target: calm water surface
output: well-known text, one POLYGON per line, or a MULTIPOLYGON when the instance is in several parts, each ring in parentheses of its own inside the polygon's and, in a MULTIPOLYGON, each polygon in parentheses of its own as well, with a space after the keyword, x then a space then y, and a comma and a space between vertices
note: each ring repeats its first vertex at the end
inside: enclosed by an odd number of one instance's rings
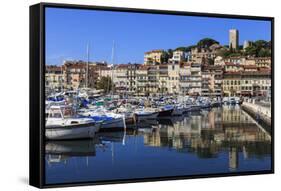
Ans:
POLYGON ((271 170, 271 138, 269 134, 238 106, 225 106, 222 108, 216 108, 195 113, 191 113, 181 117, 177 117, 155 120, 148 122, 144 122, 138 125, 138 130, 123 132, 106 132, 100 133, 94 140, 65 141, 47 142, 46 147, 45 164, 46 184, 77 182, 140 178, 172 176, 235 172, 266 170, 271 170))

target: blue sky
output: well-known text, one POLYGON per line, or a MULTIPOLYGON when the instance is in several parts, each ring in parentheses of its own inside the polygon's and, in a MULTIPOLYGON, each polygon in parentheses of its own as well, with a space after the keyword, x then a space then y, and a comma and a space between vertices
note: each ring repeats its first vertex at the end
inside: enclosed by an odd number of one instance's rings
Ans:
POLYGON ((52 8, 46 8, 46 64, 61 64, 63 60, 75 59, 76 60, 87 60, 87 42, 90 46, 90 61, 111 61, 111 55, 113 40, 115 43, 115 50, 114 63, 143 63, 144 52, 154 49, 166 49, 195 44, 201 39, 207 37, 212 38, 218 41, 223 45, 228 44, 228 33, 229 29, 234 28, 238 29, 240 34, 240 44, 243 44, 244 40, 256 40, 261 39, 266 40, 270 40, 271 36, 271 27, 269 21, 259 21, 240 19, 230 19, 167 15, 150 14, 100 11, 74 9, 52 8))

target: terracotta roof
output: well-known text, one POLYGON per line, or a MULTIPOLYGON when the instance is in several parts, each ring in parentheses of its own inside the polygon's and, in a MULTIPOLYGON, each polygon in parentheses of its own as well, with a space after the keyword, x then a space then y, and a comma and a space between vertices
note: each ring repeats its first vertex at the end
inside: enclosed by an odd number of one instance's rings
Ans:
POLYGON ((145 65, 141 65, 140 67, 139 65, 139 70, 147 70, 148 68, 149 67, 145 65))
POLYGON ((124 69, 128 68, 128 64, 119 64, 114 66, 116 67, 114 68, 120 69, 124 69))
POLYGON ((46 71, 51 72, 49 71, 53 71, 56 72, 54 71, 61 72, 62 68, 62 66, 52 65, 46 65, 46 71))

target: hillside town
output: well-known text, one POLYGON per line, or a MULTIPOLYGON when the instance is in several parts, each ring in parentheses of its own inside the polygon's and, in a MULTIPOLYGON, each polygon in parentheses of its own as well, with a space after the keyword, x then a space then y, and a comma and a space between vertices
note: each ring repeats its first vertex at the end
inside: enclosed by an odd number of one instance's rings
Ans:
POLYGON ((210 38, 203 39, 196 45, 188 47, 180 47, 174 50, 170 49, 166 51, 162 49, 151 50, 144 53, 144 62, 141 64, 136 63, 116 64, 111 64, 104 62, 93 62, 77 60, 65 60, 62 65, 47 65, 45 75, 46 89, 60 89, 76 90, 80 88, 90 88, 99 90, 105 93, 112 92, 120 95, 143 96, 176 95, 205 96, 214 97, 233 96, 254 97, 258 96, 267 97, 271 97, 271 69, 270 42, 262 41, 253 42, 245 40, 243 46, 239 46, 239 31, 232 28, 229 32, 229 45, 225 46, 218 44, 220 43, 210 38), (255 48, 253 44, 258 44, 255 48))
MULTIPOLYGON (((65 181, 67 176, 74 177, 76 181, 79 174, 79 181, 104 180, 191 175, 243 172, 256 172, 272 169, 272 134, 274 130, 271 117, 274 107, 271 103, 274 97, 274 89, 272 85, 274 63, 272 59, 273 49, 271 37, 270 21, 254 20, 199 16, 170 15, 139 13, 93 11, 76 9, 74 14, 82 15, 80 19, 75 19, 75 27, 72 29, 72 15, 66 19, 53 19, 54 25, 45 25, 50 28, 46 33, 45 67, 39 69, 46 77, 43 82, 45 103, 40 111, 40 115, 45 115, 44 131, 46 175, 52 181, 65 181)), ((54 9, 53 16, 59 13, 54 9)))

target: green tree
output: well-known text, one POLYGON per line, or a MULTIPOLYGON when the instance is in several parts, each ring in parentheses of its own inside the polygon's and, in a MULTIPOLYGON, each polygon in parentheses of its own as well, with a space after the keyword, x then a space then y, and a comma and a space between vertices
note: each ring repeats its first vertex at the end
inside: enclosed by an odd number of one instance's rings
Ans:
POLYGON ((179 47, 174 50, 179 51, 187 52, 187 47, 179 47))
POLYGON ((168 49, 167 51, 169 58, 172 58, 173 54, 173 50, 172 49, 168 49))
POLYGON ((270 57, 271 55, 271 53, 269 49, 261 48, 263 49, 260 49, 258 53, 258 57, 270 57))
POLYGON ((168 51, 164 51, 161 57, 161 63, 167 62, 165 63, 167 63, 170 57, 171 59, 173 55, 173 50, 171 49, 166 50, 168 51))
POLYGON ((97 89, 103 89, 104 91, 104 93, 108 93, 112 90, 113 86, 113 85, 112 81, 110 77, 101 77, 101 78, 97 83, 97 89))
POLYGON ((222 49, 218 51, 218 56, 220 56, 224 58, 229 57, 229 55, 232 53, 227 49, 222 49))
POLYGON ((258 49, 264 48, 268 48, 268 44, 269 44, 267 41, 263 40, 258 40, 254 42, 254 46, 258 49))
POLYGON ((254 42, 253 43, 250 47, 245 48, 244 55, 249 56, 266 57, 271 56, 271 41, 268 42, 264 40, 258 40, 254 42))
POLYGON ((205 39, 201 39, 197 44, 197 47, 200 48, 208 48, 214 44, 219 44, 219 42, 213 39, 209 38, 203 38, 205 39))

